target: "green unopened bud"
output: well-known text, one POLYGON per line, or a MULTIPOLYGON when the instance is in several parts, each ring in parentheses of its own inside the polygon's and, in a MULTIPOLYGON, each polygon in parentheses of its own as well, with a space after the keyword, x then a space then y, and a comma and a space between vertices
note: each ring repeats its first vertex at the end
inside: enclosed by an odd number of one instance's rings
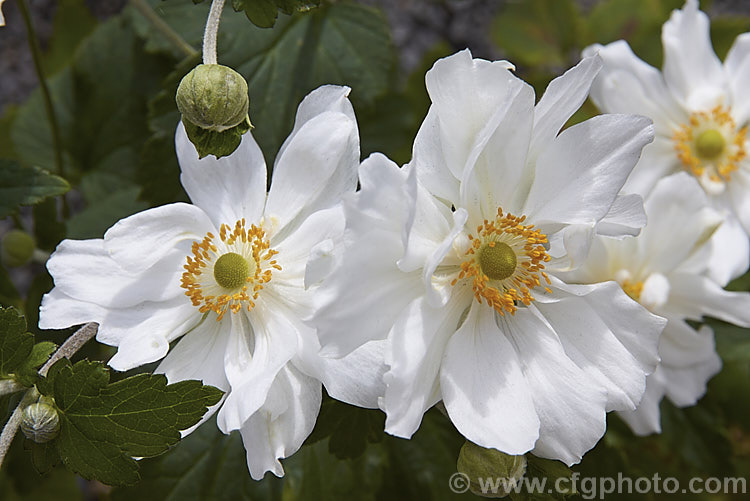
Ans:
POLYGON ((60 428, 60 422, 59 415, 52 400, 47 397, 41 397, 39 401, 28 406, 23 410, 20 427, 25 436, 29 439, 37 443, 46 443, 58 436, 60 428))
POLYGON ((177 106, 184 119, 201 128, 212 131, 221 132, 237 126, 248 118, 249 99, 247 82, 240 74, 228 67, 216 64, 202 64, 197 66, 186 75, 179 84, 176 95, 177 106))
POLYGON ((457 463, 457 470, 468 478, 470 491, 480 496, 491 498, 499 498, 507 496, 521 480, 526 470, 526 456, 512 456, 501 452, 495 449, 489 449, 481 447, 467 440, 461 449, 457 463))
POLYGON ((14 267, 21 266, 29 262, 33 255, 35 247, 35 242, 32 236, 25 232, 20 230, 15 229, 8 232, 2 239, 1 248, 2 260, 5 265, 9 267, 14 267))

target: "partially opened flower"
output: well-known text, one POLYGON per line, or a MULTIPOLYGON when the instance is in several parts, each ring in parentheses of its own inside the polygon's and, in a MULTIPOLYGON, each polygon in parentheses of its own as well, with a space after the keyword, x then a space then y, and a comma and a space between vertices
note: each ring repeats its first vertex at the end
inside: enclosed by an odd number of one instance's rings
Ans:
POLYGON ((375 396, 361 385, 349 386, 349 371, 380 370, 359 353, 335 363, 319 359, 316 333, 301 321, 312 314, 312 292, 334 258, 334 244, 344 229, 343 211, 338 203, 342 194, 355 190, 359 147, 356 121, 344 87, 325 86, 308 95, 298 109, 294 129, 277 156, 270 192, 266 196, 266 168, 263 156, 250 133, 232 155, 221 159, 200 158, 180 125, 175 142, 182 172, 181 181, 194 205, 178 203, 150 209, 122 220, 106 232, 104 239, 62 242, 47 264, 56 286, 43 300, 40 315, 40 328, 60 328, 91 321, 99 323, 98 340, 119 348, 109 363, 114 369, 125 370, 164 358, 156 371, 165 373, 170 381, 198 378, 227 392, 218 412, 218 426, 225 432, 241 430, 251 475, 258 480, 267 470, 281 476, 284 470, 278 460, 295 452, 314 427, 321 400, 321 379, 332 395, 359 405, 376 405, 375 396))
POLYGON ((632 116, 601 116, 559 132, 584 99, 601 63, 598 58, 587 59, 551 84, 536 107, 533 89, 512 74, 510 63, 473 59, 467 50, 437 62, 425 77, 432 105, 415 141, 413 162, 401 169, 381 155, 372 156, 360 166, 361 191, 345 200, 348 245, 340 264, 317 291, 322 306, 314 318, 325 354, 342 357, 371 339, 386 339, 387 387, 380 407, 387 413, 386 432, 408 438, 417 430, 426 411, 441 400, 457 429, 473 443, 512 454, 528 452, 574 464, 596 443, 605 431, 605 411, 615 409, 634 409, 657 362, 657 338, 665 322, 631 300, 615 283, 570 286, 555 277, 558 269, 568 269, 585 256, 591 236, 597 231, 615 235, 637 232, 644 222, 640 197, 617 197, 621 187, 653 133, 649 119, 632 116))
POLYGON ((605 45, 594 45, 584 51, 585 56, 597 53, 603 58, 604 67, 592 87, 591 97, 601 110, 608 113, 639 113, 654 120, 656 136, 653 144, 645 148, 643 156, 623 190, 646 195, 660 178, 679 171, 686 171, 698 180, 716 209, 730 218, 722 228, 710 272, 723 284, 747 270, 750 253, 747 234, 750 230, 750 150, 747 127, 750 115, 750 32, 737 37, 723 64, 713 50, 710 37, 710 20, 698 9, 698 0, 687 0, 683 9, 674 11, 662 30, 664 57, 663 73, 637 58, 624 40, 605 45))
POLYGON ((696 330, 685 321, 700 321, 703 316, 710 316, 746 327, 750 327, 750 294, 726 291, 708 275, 709 254, 713 251, 708 241, 722 222, 721 216, 708 206, 708 201, 698 184, 684 172, 659 180, 644 203, 650 221, 637 238, 616 239, 596 237, 586 262, 575 271, 562 274, 566 282, 587 284, 613 280, 618 282, 629 296, 668 321, 659 342, 660 366, 647 378, 647 389, 637 410, 620 414, 637 434, 660 432, 659 404, 665 395, 679 407, 693 405, 705 393, 706 382, 721 369, 721 361, 714 349, 713 330, 705 324, 696 330))

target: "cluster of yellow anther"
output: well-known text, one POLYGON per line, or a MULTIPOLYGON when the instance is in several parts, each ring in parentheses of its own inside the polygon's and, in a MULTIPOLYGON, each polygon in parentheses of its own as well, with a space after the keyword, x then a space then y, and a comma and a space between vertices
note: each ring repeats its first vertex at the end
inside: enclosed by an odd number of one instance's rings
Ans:
POLYGON ((739 164, 747 155, 745 144, 747 137, 747 126, 737 130, 735 122, 727 110, 718 106, 707 112, 697 112, 692 114, 688 123, 681 126, 674 134, 674 148, 684 168, 694 175, 699 178, 706 176, 713 182, 726 182, 730 180, 731 173, 738 169, 739 164))
POLYGON ((644 283, 639 281, 634 282, 629 279, 622 280, 621 286, 625 293, 635 301, 640 301, 640 297, 643 291, 644 283))
POLYGON ((217 321, 222 319, 226 312, 238 313, 245 306, 249 311, 253 308, 260 292, 271 279, 273 269, 281 270, 280 265, 272 258, 279 252, 270 248, 268 240, 262 227, 252 225, 248 230, 244 219, 236 222, 234 229, 225 224, 221 225, 219 235, 221 242, 220 246, 228 251, 220 254, 214 235, 209 232, 200 242, 196 241, 192 243, 192 256, 188 256, 180 287, 186 289, 186 294, 202 314, 213 310, 217 315, 217 321), (225 269, 217 270, 223 257, 225 269), (236 278, 238 273, 245 275, 244 280, 236 278), (245 263, 238 264, 240 258, 244 258, 245 263))
MULTIPOLYGON (((452 285, 465 278, 472 278, 474 295, 479 303, 485 301, 501 315, 507 313, 514 314, 518 308, 518 302, 528 305, 535 300, 530 291, 544 282, 548 285, 552 282, 543 270, 550 258, 543 244, 547 244, 547 237, 532 225, 523 225, 526 216, 518 217, 511 214, 504 214, 499 207, 495 221, 486 220, 476 228, 477 236, 469 235, 471 244, 466 254, 469 258, 461 264, 461 270, 457 278, 453 280, 452 285)), ((548 287, 544 286, 546 292, 552 292, 548 287)))

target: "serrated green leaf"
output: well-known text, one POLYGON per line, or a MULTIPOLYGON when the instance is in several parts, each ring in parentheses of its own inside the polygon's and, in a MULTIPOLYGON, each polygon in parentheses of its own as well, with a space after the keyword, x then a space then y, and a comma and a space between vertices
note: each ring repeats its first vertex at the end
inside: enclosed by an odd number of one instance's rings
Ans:
POLYGON ((0 219, 6 217, 17 210, 20 206, 33 205, 40 202, 46 198, 61 195, 71 188, 65 180, 37 167, 23 167, 13 161, 5 159, 0 159, 0 219))
POLYGON ((142 501, 256 501, 264 499, 280 499, 284 480, 268 474, 261 483, 252 480, 247 469, 246 454, 239 433, 235 432, 229 435, 222 434, 217 427, 215 419, 211 419, 183 440, 174 448, 160 457, 140 461, 142 480, 136 486, 124 488, 120 486, 112 491, 112 501, 129 501, 135 499, 142 501))
POLYGON ((57 347, 54 342, 44 341, 34 345, 29 355, 23 363, 19 366, 15 372, 15 379, 22 384, 29 387, 35 384, 39 377, 38 370, 50 357, 57 347))
POLYGON ((72 365, 65 359, 52 366, 44 383, 39 385, 40 392, 53 396, 61 415, 61 431, 56 441, 58 453, 67 467, 86 478, 95 479, 111 485, 130 485, 138 481, 138 467, 132 457, 151 457, 162 453, 180 440, 179 432, 197 423, 210 406, 218 402, 222 394, 219 389, 203 385, 198 381, 183 381, 169 385, 164 375, 141 374, 110 384, 108 370, 99 362, 82 361, 72 365))
POLYGON ((32 352, 34 344, 34 336, 26 331, 26 321, 15 308, 0 308, 0 378, 9 378, 24 362, 32 352))
POLYGON ((319 6, 321 0, 232 0, 232 6, 235 11, 240 12, 244 11, 245 14, 252 23, 262 28, 269 28, 273 27, 277 19, 279 10, 288 15, 298 12, 304 12, 319 6))

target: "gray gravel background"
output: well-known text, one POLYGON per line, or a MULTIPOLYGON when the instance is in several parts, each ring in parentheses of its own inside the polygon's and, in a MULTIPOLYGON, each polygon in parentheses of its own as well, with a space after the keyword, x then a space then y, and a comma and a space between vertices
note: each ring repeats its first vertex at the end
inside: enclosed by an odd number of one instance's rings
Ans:
MULTIPOLYGON (((362 0, 363 3, 379 6, 385 11, 391 24, 394 42, 399 50, 402 68, 408 72, 420 62, 423 54, 441 40, 446 40, 456 48, 470 46, 475 56, 490 59, 502 57, 499 50, 491 43, 487 34, 494 15, 508 1, 524 1, 516 0, 362 0)), ((22 102, 37 85, 30 53, 27 46, 25 30, 15 0, 7 0, 2 6, 7 25, 0 29, 0 115, 8 104, 22 102)), ((32 11, 35 25, 41 43, 44 48, 51 34, 52 21, 58 2, 51 0, 27 0, 32 11)), ((750 0, 714 0, 709 15, 750 14, 750 0)), ((120 11, 128 0, 85 0, 95 16, 103 19, 120 11)), ((579 0, 583 10, 590 9, 599 0, 579 0)))

